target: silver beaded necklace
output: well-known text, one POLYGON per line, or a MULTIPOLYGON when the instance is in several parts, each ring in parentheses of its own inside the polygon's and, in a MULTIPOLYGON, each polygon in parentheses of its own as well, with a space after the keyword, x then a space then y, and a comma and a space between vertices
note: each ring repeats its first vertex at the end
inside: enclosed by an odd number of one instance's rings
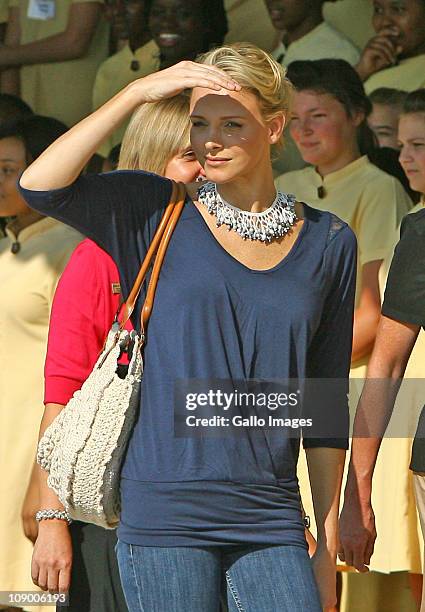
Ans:
POLYGON ((217 228, 223 224, 228 226, 229 230, 235 230, 243 239, 258 240, 265 242, 270 242, 275 238, 284 236, 292 227, 297 219, 294 207, 296 197, 277 191, 275 199, 269 208, 259 213, 244 211, 232 205, 222 198, 218 192, 216 184, 208 181, 200 186, 198 192, 198 201, 205 205, 209 213, 215 215, 217 228))

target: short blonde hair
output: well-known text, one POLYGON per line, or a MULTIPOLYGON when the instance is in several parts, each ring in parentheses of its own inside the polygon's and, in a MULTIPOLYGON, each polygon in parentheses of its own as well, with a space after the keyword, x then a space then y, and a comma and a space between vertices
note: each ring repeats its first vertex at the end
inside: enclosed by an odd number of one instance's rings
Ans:
POLYGON ((172 98, 153 103, 147 103, 141 106, 133 115, 123 139, 119 158, 118 169, 130 169, 135 170, 140 169, 164 176, 168 162, 181 151, 190 146, 189 97, 183 93, 172 98))
MULTIPOLYGON (((257 97, 261 111, 265 121, 269 121, 283 114, 288 120, 291 106, 293 87, 285 75, 286 71, 274 58, 264 51, 250 43, 235 43, 214 49, 199 56, 197 60, 199 63, 216 66, 227 73, 240 84, 242 88, 252 93, 257 97)), ((282 146, 283 136, 278 144, 282 146)))

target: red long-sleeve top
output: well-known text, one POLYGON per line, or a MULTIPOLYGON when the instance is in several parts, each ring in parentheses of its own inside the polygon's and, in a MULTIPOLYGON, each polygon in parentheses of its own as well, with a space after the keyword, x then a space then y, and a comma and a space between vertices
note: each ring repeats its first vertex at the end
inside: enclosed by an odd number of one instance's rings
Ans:
MULTIPOLYGON (((98 357, 119 305, 120 295, 120 283, 118 269, 111 257, 91 240, 86 239, 77 246, 58 284, 52 307, 45 367, 45 403, 56 403, 65 405, 88 377, 98 357)), ((127 322, 126 329, 132 330, 131 322, 127 322)))

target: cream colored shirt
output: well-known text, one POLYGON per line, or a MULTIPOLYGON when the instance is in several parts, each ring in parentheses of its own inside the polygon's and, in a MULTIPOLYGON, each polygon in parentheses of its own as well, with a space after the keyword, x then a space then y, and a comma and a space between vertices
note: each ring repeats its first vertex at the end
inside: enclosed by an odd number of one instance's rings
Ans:
POLYGON ((282 175, 276 179, 276 184, 279 189, 296 195, 297 199, 303 201, 321 210, 327 210, 335 214, 348 223, 356 235, 358 242, 360 265, 383 258, 392 250, 397 240, 397 233, 401 219, 412 207, 411 200, 398 180, 381 170, 369 161, 367 156, 363 156, 341 169, 322 178, 313 166, 309 166, 301 170, 282 175), (318 187, 324 188, 325 194, 324 198, 319 198, 318 187))
POLYGON ((359 53, 353 43, 349 41, 346 37, 326 22, 323 22, 310 32, 287 47, 282 43, 273 51, 273 55, 277 60, 283 55, 282 64, 288 66, 291 62, 301 60, 316 60, 326 58, 334 58, 346 60, 352 65, 356 64, 359 59, 359 53))
POLYGON ((274 48, 277 35, 275 30, 271 22, 264 0, 225 0, 224 2, 228 19, 229 30, 227 35, 225 41, 230 43, 240 41, 253 43, 266 51, 270 51, 274 48))
POLYGON ((365 83, 365 88, 367 95, 379 88, 384 87, 395 88, 410 92, 425 87, 425 54, 403 60, 398 65, 380 71, 371 76, 365 83))
MULTIPOLYGON (((93 110, 95 110, 111 98, 123 88, 135 79, 141 78, 159 69, 159 49, 153 40, 142 47, 138 49, 133 53, 128 45, 127 45, 102 63, 96 75, 93 91, 93 110), (138 62, 138 70, 132 70, 131 68, 132 62, 138 62)), ((101 146, 98 152, 106 158, 113 146, 121 142, 128 124, 128 120, 116 130, 101 146)))
POLYGON ((372 24, 373 4, 372 0, 338 0, 325 2, 323 9, 323 15, 326 21, 352 41, 359 50, 363 49, 367 43, 375 34, 372 24))
MULTIPOLYGON (((43 411, 43 375, 50 311, 56 285, 70 255, 82 236, 70 228, 50 218, 45 218, 20 231, 19 238, 21 249, 18 254, 11 254, 11 245, 16 239, 8 229, 7 236, 0 239, 0 469, 0 496, 2 507, 2 517, 0 523, 0 591, 37 591, 31 580, 30 568, 33 546, 23 535, 20 512, 35 457, 39 426, 43 411)), ((29 608, 34 611, 52 611, 52 606, 29 608)))
MULTIPOLYGON (((70 127, 91 112, 92 106, 92 91, 96 72, 100 64, 108 55, 109 33, 109 27, 105 20, 101 17, 87 53, 84 57, 69 61, 23 66, 21 70, 21 91, 22 97, 36 113, 57 118, 70 127)), ((30 0, 12 0, 13 5, 19 7, 20 11, 21 37, 21 44, 42 40, 65 31, 67 26, 69 12, 72 4, 93 2, 93 0, 65 0, 55 1, 55 18, 43 20, 28 17, 28 8, 30 0)), ((103 4, 104 0, 95 0, 98 3, 103 4)))
MULTIPOLYGON (((402 218, 412 206, 411 200, 398 180, 378 168, 368 160, 367 156, 363 156, 345 167, 322 178, 315 168, 309 166, 301 170, 284 174, 276 179, 276 186, 283 191, 295 194, 296 198, 322 210, 328 210, 347 222, 355 233, 358 243, 358 254, 356 296, 356 306, 362 290, 361 282, 362 266, 376 260, 383 260, 393 249, 398 240, 398 229, 402 218), (318 192, 319 186, 325 190, 325 197, 319 199, 318 192)), ((352 367, 361 365, 360 362, 352 367)))

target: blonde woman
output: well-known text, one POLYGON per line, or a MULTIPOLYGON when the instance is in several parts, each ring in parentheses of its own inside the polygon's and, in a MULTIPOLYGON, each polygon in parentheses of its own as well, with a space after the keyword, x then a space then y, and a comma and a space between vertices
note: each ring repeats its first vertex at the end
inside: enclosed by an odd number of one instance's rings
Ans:
MULTIPOLYGON (((62 409, 88 376, 98 356, 119 304, 120 294, 119 272, 112 258, 91 240, 84 240, 76 249, 65 270, 56 292, 52 310, 45 370, 45 425, 62 409)), ((57 562, 71 565, 72 552, 74 557, 71 583, 69 608, 76 611, 119 612, 127 609, 122 592, 114 550, 116 539, 115 532, 82 523, 73 523, 69 528, 64 521, 45 521, 40 528, 36 546, 36 556, 44 554, 49 550, 57 562)), ((171 99, 143 106, 135 112, 124 138, 119 161, 119 169, 144 169, 181 181, 194 181, 202 170, 192 151, 189 139, 189 99, 181 95, 171 99)), ((40 493, 41 504, 58 507, 58 502, 43 480, 40 493)))
MULTIPOLYGON (((311 562, 307 551, 296 474, 299 441, 282 428, 257 430, 244 423, 227 431, 183 430, 183 436, 174 435, 174 417, 185 412, 185 404, 174 400, 177 387, 192 394, 194 378, 203 391, 222 392, 212 379, 245 386, 255 380, 299 378, 343 378, 343 383, 330 399, 331 410, 347 419, 347 380, 350 362, 355 281, 355 239, 349 227, 331 214, 317 211, 274 189, 270 147, 280 145, 292 91, 281 66, 266 53, 249 44, 237 44, 209 51, 196 63, 186 61, 133 83, 63 137, 20 179, 24 195, 31 206, 75 225, 107 249, 119 265, 124 293, 128 291, 170 195, 170 181, 138 171, 77 178, 82 166, 108 134, 138 106, 173 96, 190 87, 191 144, 206 173, 207 182, 187 184, 188 196, 164 261, 144 354, 145 368, 141 399, 143 407, 131 439, 121 478, 122 511, 117 550, 121 578, 129 611, 217 612, 223 584, 229 610, 316 612, 334 604, 338 503, 347 438, 340 436, 324 439, 305 436, 318 528, 318 546, 311 562)), ((50 564, 47 555, 36 549, 32 569, 35 583, 62 588, 69 583, 69 565, 50 564)), ((55 505, 53 498, 43 498, 43 510, 55 505)), ((140 303, 132 322, 138 325, 140 303)), ((224 414, 216 405, 215 416, 224 414)))

